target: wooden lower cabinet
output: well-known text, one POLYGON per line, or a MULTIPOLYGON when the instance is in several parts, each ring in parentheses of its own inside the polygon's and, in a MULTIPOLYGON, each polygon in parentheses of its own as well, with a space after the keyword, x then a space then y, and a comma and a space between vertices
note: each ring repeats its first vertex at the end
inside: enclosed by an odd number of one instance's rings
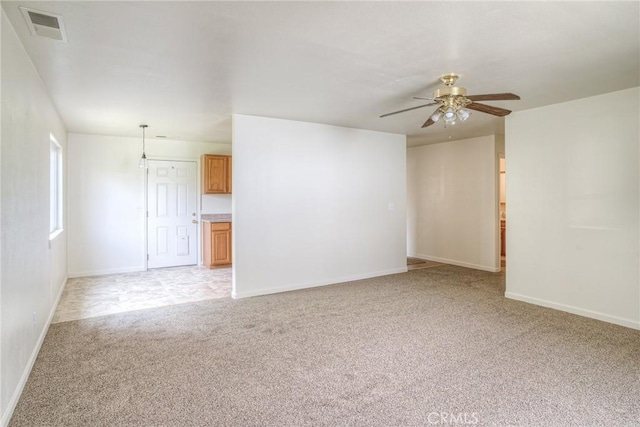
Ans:
POLYGON ((203 263, 207 268, 226 267, 232 265, 232 248, 231 246, 232 238, 231 234, 233 225, 229 222, 204 222, 203 224, 203 263))

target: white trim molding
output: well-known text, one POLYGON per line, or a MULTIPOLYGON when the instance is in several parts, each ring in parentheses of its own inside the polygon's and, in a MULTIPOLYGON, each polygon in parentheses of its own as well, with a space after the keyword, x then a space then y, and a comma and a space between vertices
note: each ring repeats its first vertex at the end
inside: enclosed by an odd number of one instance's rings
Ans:
POLYGON ((85 277, 105 275, 112 274, 127 273, 147 271, 144 265, 141 266, 126 267, 114 269, 96 270, 85 271, 79 272, 72 272, 68 273, 68 278, 72 278, 85 277))
POLYGON ((413 257, 422 259, 430 261, 453 265, 479 270, 491 272, 500 272, 502 267, 498 266, 487 266, 470 263, 444 258, 437 257, 421 254, 409 254, 408 257, 413 257))
POLYGON ((405 267, 380 271, 368 274, 357 275, 335 279, 336 280, 326 281, 302 283, 290 286, 278 287, 266 289, 262 289, 258 291, 252 292, 237 293, 234 286, 232 294, 232 299, 239 299, 251 297, 271 294, 292 291, 304 289, 331 285, 342 284, 348 282, 365 279, 395 274, 404 273, 408 271, 406 265, 405 267))
POLYGON ((51 308, 48 318, 42 331, 31 354, 14 392, 0 421, 0 426, 4 427, 8 426, 16 406, 23 391, 48 331, 68 280, 65 276, 55 301, 51 308))
POLYGON ((640 321, 631 319, 627 319, 573 306, 546 300, 510 292, 506 292, 504 297, 511 299, 558 310, 598 320, 607 322, 634 329, 640 330, 640 321))

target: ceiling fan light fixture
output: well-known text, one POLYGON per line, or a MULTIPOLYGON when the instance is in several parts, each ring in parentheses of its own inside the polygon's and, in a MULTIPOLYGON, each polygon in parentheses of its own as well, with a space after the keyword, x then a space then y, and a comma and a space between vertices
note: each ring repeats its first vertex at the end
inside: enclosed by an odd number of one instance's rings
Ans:
POLYGON ((439 121, 443 114, 443 112, 439 109, 433 113, 431 117, 430 117, 433 122, 435 122, 439 121))
POLYGON ((469 117, 471 114, 471 113, 468 109, 464 108, 462 108, 457 111, 457 113, 458 119, 461 121, 466 121, 469 117))
POLYGON ((451 107, 450 107, 446 109, 444 113, 444 118, 445 122, 449 123, 453 122, 455 123, 457 116, 456 118, 456 113, 454 109, 451 107))

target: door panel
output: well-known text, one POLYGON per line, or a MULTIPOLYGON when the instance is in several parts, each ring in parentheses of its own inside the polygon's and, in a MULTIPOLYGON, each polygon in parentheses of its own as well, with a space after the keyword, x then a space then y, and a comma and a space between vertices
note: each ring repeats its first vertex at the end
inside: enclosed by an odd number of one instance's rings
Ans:
POLYGON ((163 217, 167 217, 169 209, 168 207, 169 201, 168 202, 169 193, 169 188, 168 184, 156 184, 156 215, 158 218, 163 217))
POLYGON ((170 267, 197 264, 197 201, 196 184, 198 179, 196 162, 164 161, 153 161, 149 161, 148 178, 148 268, 170 267))

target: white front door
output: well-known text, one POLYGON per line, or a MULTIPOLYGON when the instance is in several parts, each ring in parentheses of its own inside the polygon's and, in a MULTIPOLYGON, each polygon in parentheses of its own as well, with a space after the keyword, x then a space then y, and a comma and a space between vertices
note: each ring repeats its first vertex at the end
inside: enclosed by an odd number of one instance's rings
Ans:
POLYGON ((162 161, 150 160, 148 171, 148 268, 154 268, 193 265, 197 264, 197 238, 198 232, 197 209, 197 163, 186 161, 162 161))

